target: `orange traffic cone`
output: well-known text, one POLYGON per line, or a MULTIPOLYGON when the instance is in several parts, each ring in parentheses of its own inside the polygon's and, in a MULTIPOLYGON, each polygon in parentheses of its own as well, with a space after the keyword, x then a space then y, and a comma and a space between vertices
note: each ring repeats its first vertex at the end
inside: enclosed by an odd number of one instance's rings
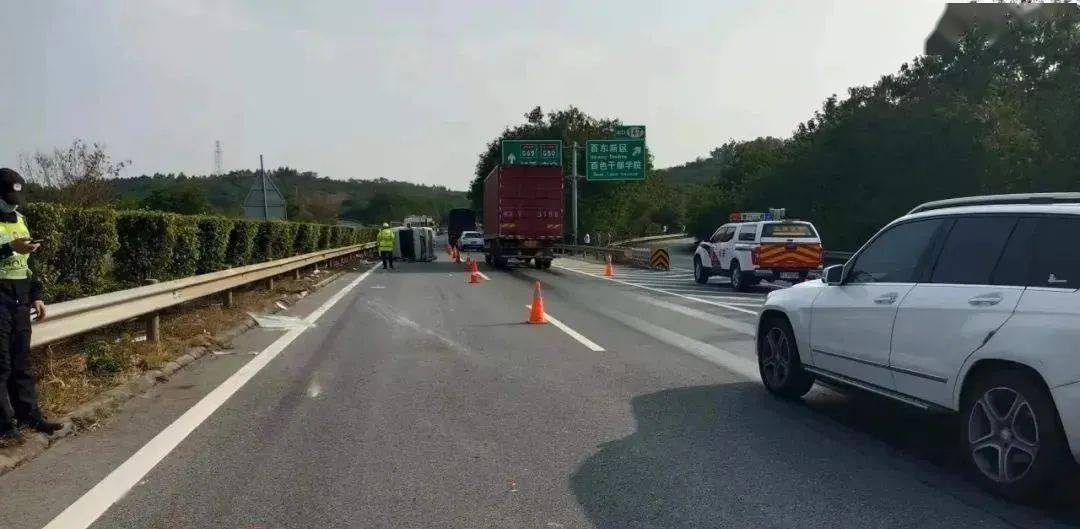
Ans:
POLYGON ((470 269, 469 265, 465 268, 468 270, 468 274, 469 278, 468 283, 472 284, 479 283, 479 273, 474 260, 470 269))
POLYGON ((614 277, 614 273, 610 255, 608 255, 606 261, 606 265, 604 271, 604 277, 614 277))
POLYGON ((456 263, 461 263, 459 251, 455 248, 453 256, 455 264, 456 263))
POLYGON ((472 273, 478 276, 479 275, 478 264, 478 260, 474 260, 472 263, 472 273))
POLYGON ((535 284, 532 303, 530 309, 528 323, 533 324, 543 324, 547 323, 543 307, 543 303, 541 295, 540 284, 538 280, 535 284))

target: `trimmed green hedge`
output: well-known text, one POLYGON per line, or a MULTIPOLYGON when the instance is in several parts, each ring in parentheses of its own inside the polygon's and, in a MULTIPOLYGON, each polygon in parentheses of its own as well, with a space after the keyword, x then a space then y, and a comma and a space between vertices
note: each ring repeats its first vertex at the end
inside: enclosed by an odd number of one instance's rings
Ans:
POLYGON ((170 277, 172 268, 171 262, 176 244, 176 228, 170 221, 173 217, 168 214, 144 211, 128 211, 118 215, 116 225, 120 246, 114 255, 115 275, 120 282, 130 285, 138 284, 147 279, 156 279, 163 280, 170 277))
MULTIPOLYGON (((198 236, 199 256, 197 264, 197 272, 201 274, 212 272, 227 268, 230 262, 229 257, 229 245, 234 227, 234 221, 225 217, 209 216, 201 216, 196 219, 198 227, 198 236)), ((250 244, 246 244, 247 248, 250 249, 250 244)))
POLYGON ((255 238, 260 222, 245 220, 235 220, 233 224, 229 239, 227 251, 227 265, 235 267, 247 265, 251 263, 253 257, 255 238))
POLYGON ((307 253, 314 251, 373 241, 379 230, 277 221, 266 222, 211 216, 190 216, 158 212, 71 208, 49 203, 33 203, 21 209, 33 237, 44 239, 44 245, 29 259, 32 272, 43 282, 47 301, 53 302, 93 295, 142 284, 146 279, 168 280, 307 253))
POLYGON ((63 300, 92 295, 107 290, 110 282, 107 273, 110 255, 117 250, 116 214, 113 210, 65 208, 54 204, 30 204, 21 210, 34 237, 44 239, 44 243, 29 261, 32 272, 42 281, 46 298, 50 300, 63 300))
POLYGON ((315 224, 306 224, 299 224, 294 243, 294 253, 299 255, 316 251, 318 248, 320 231, 320 226, 315 224))
POLYGON ((167 279, 173 279, 191 276, 196 274, 198 265, 201 259, 202 248, 201 244, 198 217, 174 214, 167 214, 167 222, 172 225, 175 239, 172 260, 167 279))
POLYGON ((333 226, 327 225, 320 226, 319 242, 318 249, 329 249, 332 245, 332 239, 334 231, 333 226))

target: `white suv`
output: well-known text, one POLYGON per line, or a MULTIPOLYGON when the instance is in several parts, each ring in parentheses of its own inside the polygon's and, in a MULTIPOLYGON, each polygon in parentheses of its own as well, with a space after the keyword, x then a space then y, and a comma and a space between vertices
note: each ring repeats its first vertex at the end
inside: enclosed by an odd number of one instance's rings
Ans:
POLYGON ((735 222, 722 225, 709 238, 698 245, 693 260, 694 277, 697 283, 705 284, 711 275, 730 277, 732 289, 741 291, 764 280, 782 280, 797 282, 805 280, 808 275, 820 273, 823 261, 823 253, 819 235, 810 222, 788 220, 774 220, 751 222, 735 222))
POLYGON ((1080 460, 1080 248, 1080 192, 1024 195, 1003 195, 944 200, 921 205, 875 234, 845 265, 826 268, 821 281, 807 282, 769 293, 758 323, 757 344, 760 373, 765 387, 774 394, 795 399, 807 393, 816 380, 832 386, 856 387, 925 409, 958 413, 965 458, 982 484, 1014 499, 1032 495, 1064 469, 1070 458, 1080 460))

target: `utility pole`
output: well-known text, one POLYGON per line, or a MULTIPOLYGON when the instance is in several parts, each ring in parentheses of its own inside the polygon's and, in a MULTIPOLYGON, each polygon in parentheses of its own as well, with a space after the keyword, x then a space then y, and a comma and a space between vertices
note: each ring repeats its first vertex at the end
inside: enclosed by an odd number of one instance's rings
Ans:
POLYGON ((222 167, 223 163, 222 159, 223 157, 223 153, 220 140, 215 140, 214 161, 214 174, 219 176, 223 173, 222 167))

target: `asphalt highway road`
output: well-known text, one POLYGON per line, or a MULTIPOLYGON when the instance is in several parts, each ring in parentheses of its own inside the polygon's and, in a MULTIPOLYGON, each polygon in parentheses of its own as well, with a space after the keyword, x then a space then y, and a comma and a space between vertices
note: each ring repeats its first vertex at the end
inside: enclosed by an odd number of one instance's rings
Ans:
POLYGON ((130 401, 98 430, 59 442, 42 456, 0 478, 0 528, 132 528, 605 528, 1068 527, 1080 522, 1074 487, 1064 487, 1041 505, 1023 506, 998 500, 972 486, 959 471, 948 419, 924 416, 880 399, 816 389, 801 403, 770 398, 756 380, 752 336, 755 311, 769 288, 737 295, 718 282, 698 291, 689 277, 619 268, 614 281, 598 277, 596 264, 560 258, 551 270, 480 268, 490 280, 468 285, 461 266, 441 259, 431 263, 399 263, 393 271, 352 271, 288 311, 315 324, 301 331, 254 329, 237 340, 235 354, 206 357, 148 394, 130 401), (534 282, 542 281, 545 308, 561 325, 524 324, 534 282), (193 426, 185 422, 241 374, 249 378, 193 426), (177 432, 177 422, 192 427, 166 450, 151 451, 177 432), (126 480, 132 487, 108 488, 126 480))

